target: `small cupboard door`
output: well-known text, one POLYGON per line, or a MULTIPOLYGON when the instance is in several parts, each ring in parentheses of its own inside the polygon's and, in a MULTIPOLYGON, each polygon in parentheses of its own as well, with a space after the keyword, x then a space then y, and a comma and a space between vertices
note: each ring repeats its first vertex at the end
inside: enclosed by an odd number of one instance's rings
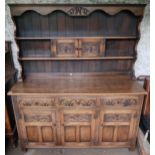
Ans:
POLYGON ((97 39, 93 38, 95 39, 91 39, 87 38, 89 39, 79 39, 79 56, 82 57, 94 57, 103 56, 105 49, 105 39, 97 39))
POLYGON ((56 39, 58 40, 53 40, 52 43, 52 47, 51 51, 52 51, 54 56, 57 57, 77 57, 78 55, 78 40, 76 39, 56 39))
POLYGON ((75 57, 95 57, 104 56, 105 48, 105 39, 87 38, 83 39, 79 38, 75 39, 56 39, 52 40, 51 45, 51 51, 53 56, 56 57, 66 57, 70 58, 75 57))
POLYGON ((94 115, 94 111, 90 110, 64 110, 61 114, 61 141, 63 146, 88 146, 93 145, 93 143, 95 139, 95 124, 94 115))
POLYGON ((108 146, 106 145, 122 146, 126 146, 126 147, 130 145, 130 143, 135 137, 134 131, 136 121, 135 117, 137 117, 137 115, 136 111, 128 110, 102 110, 100 114, 99 133, 99 145, 108 146))
MULTIPOLYGON (((26 139, 28 145, 32 145, 37 144, 37 145, 42 144, 52 145, 56 145, 56 120, 55 115, 56 117, 55 111, 41 111, 41 109, 40 108, 40 112, 37 112, 32 110, 31 111, 25 110, 23 112, 22 126, 24 127, 24 132, 26 139)), ((36 110, 38 111, 38 109, 36 110)))

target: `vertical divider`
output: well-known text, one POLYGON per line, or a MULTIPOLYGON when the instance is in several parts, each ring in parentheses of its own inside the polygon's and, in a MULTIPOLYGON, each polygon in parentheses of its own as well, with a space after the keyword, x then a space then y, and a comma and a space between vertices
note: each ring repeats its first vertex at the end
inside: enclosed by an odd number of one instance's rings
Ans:
POLYGON ((79 144, 80 140, 80 133, 79 135, 80 131, 80 126, 78 126, 80 125, 76 126, 76 142, 78 142, 79 144))
POLYGON ((41 126, 36 127, 38 128, 39 140, 39 142, 42 142, 43 141, 42 138, 41 126))
POLYGON ((78 54, 79 52, 78 57, 80 57, 82 56, 82 40, 80 39, 78 39, 78 54))
POLYGON ((106 43, 106 39, 102 39, 104 40, 101 40, 100 45, 100 51, 99 55, 102 56, 103 56, 104 52, 105 54, 106 43))
POLYGON ((116 142, 117 140, 118 127, 117 125, 114 130, 113 141, 116 142))
POLYGON ((75 41, 75 56, 78 57, 79 57, 79 47, 78 49, 79 44, 79 40, 77 38, 75 41))
POLYGON ((56 40, 51 40, 51 56, 54 56, 55 58, 56 54, 56 40))

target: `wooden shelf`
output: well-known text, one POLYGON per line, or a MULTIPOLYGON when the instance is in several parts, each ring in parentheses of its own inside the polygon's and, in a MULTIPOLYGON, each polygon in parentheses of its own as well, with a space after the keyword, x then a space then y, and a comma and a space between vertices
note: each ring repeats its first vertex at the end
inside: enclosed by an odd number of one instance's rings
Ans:
POLYGON ((22 61, 38 60, 131 60, 135 59, 135 57, 129 56, 121 56, 117 57, 65 57, 67 58, 63 57, 19 57, 18 59, 22 61))
POLYGON ((83 38, 83 39, 87 38, 91 39, 89 38, 98 39, 138 39, 138 37, 136 36, 90 36, 84 37, 78 36, 80 37, 16 37, 16 40, 46 40, 61 39, 66 39, 64 38, 70 39, 74 39, 83 38))

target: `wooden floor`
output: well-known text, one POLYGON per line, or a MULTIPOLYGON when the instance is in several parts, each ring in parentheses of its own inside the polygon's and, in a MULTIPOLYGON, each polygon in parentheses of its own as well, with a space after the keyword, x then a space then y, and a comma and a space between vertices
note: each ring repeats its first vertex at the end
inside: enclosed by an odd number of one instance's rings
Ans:
POLYGON ((30 149, 25 153, 20 150, 20 148, 13 148, 9 146, 6 150, 6 155, 139 155, 138 149, 137 149, 134 151, 128 151, 128 149, 120 148, 122 149, 30 149))

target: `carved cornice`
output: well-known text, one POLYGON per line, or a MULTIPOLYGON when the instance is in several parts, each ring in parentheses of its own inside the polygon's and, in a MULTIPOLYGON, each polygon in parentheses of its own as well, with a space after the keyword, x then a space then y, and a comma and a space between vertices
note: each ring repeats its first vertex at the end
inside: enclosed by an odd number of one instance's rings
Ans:
POLYGON ((81 6, 76 6, 74 7, 73 7, 66 12, 71 16, 87 16, 89 13, 91 11, 86 8, 81 6))
POLYGON ((129 11, 136 16, 143 16, 144 8, 144 6, 142 5, 92 5, 73 5, 75 6, 68 5, 70 6, 64 5, 32 5, 29 4, 25 5, 10 5, 11 9, 11 12, 13 16, 19 16, 23 14, 24 12, 29 11, 31 10, 36 12, 42 15, 46 15, 58 10, 64 12, 69 15, 72 16, 86 16, 97 10, 100 10, 110 15, 114 15, 120 12, 120 11, 127 10, 129 11))

